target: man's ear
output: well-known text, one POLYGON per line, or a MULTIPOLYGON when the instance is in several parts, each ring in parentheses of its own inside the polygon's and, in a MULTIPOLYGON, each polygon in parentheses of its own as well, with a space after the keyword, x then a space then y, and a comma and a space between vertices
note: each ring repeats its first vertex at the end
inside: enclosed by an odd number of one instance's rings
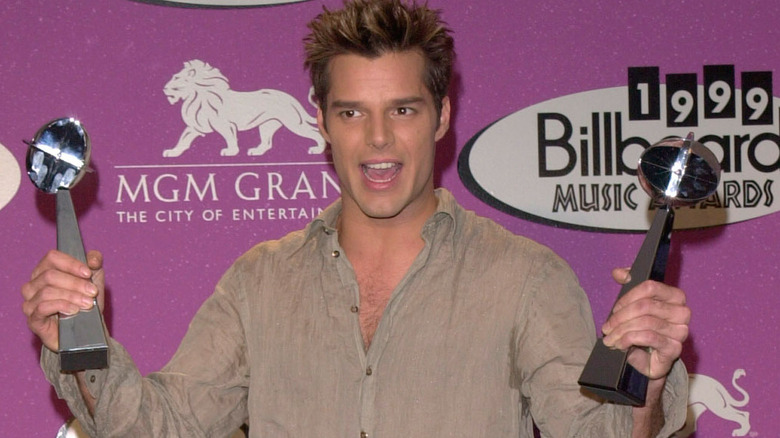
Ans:
POLYGON ((320 133, 327 143, 330 143, 330 138, 328 134, 325 120, 325 116, 321 108, 318 106, 317 113, 317 120, 318 128, 320 133))
POLYGON ((436 130, 435 137, 435 141, 440 140, 447 132, 449 128, 450 124, 450 117, 451 111, 450 100, 448 96, 445 96, 442 101, 441 111, 439 117, 439 122, 436 130))

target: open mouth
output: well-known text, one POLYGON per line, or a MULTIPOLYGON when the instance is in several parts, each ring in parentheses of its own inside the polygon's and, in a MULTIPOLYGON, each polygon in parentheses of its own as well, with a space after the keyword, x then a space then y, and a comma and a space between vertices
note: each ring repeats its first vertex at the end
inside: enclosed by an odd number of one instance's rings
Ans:
POLYGON ((375 183, 385 183, 389 182, 399 173, 402 166, 400 163, 386 162, 380 163, 364 164, 361 166, 364 174, 369 181, 375 183))

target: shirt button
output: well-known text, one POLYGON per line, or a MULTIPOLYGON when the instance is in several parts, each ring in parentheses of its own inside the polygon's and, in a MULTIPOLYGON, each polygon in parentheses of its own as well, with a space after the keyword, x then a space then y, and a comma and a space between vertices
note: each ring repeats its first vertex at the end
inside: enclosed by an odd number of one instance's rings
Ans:
POLYGON ((354 313, 358 313, 359 309, 358 306, 353 305, 350 309, 351 312, 354 313))
POLYGON ((334 250, 332 253, 332 257, 337 258, 340 256, 340 252, 338 250, 334 250))
POLYGON ((366 370, 366 374, 367 376, 371 376, 373 372, 371 367, 369 366, 366 370))
POLYGON ((89 380, 90 380, 91 383, 94 383, 96 381, 96 377, 95 375, 91 375, 89 380))
POLYGON ((364 431, 361 431, 360 436, 360 438, 368 438, 368 433, 364 431))

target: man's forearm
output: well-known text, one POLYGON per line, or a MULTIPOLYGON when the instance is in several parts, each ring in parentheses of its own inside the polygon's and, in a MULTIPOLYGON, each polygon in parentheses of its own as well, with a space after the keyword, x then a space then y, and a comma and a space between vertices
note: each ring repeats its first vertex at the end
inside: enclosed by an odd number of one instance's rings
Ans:
POLYGON ((97 401, 95 397, 91 394, 86 384, 85 379, 85 371, 79 371, 74 374, 77 381, 78 387, 88 411, 90 415, 94 416, 95 406, 97 401))
POLYGON ((662 399, 666 378, 649 380, 645 406, 633 408, 633 421, 632 438, 648 438, 655 437, 661 430, 665 424, 662 399))

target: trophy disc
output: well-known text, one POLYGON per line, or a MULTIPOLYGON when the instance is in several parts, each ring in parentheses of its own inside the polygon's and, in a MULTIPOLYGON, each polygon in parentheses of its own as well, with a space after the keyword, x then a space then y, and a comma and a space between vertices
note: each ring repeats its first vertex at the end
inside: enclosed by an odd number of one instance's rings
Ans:
POLYGON ((657 204, 677 206, 694 203, 707 198, 717 189, 720 177, 720 165, 714 154, 700 143, 693 140, 693 132, 685 139, 674 137, 665 139, 647 149, 640 158, 638 168, 638 177, 643 188, 657 204))
POLYGON ((32 142, 26 142, 29 146, 26 161, 27 172, 34 185, 39 189, 48 193, 55 193, 61 189, 70 189, 81 179, 88 164, 91 150, 88 135, 79 121, 72 118, 60 118, 46 124, 37 132, 32 142))

